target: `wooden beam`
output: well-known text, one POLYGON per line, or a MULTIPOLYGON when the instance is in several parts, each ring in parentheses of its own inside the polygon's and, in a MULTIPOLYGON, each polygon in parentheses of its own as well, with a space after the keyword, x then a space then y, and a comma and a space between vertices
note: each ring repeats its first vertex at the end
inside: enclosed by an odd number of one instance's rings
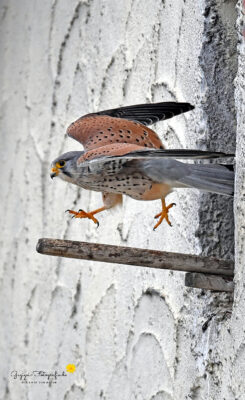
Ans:
POLYGON ((185 286, 196 288, 205 289, 215 291, 233 292, 234 288, 234 284, 232 280, 232 277, 227 277, 214 275, 210 274, 194 273, 186 273, 185 278, 185 286))
POLYGON ((144 249, 103 244, 64 240, 41 238, 37 244, 37 252, 48 255, 105 262, 110 263, 126 264, 144 267, 182 271, 189 272, 197 272, 228 276, 232 277, 233 273, 234 265, 233 261, 225 260, 221 260, 214 258, 183 254, 144 249))

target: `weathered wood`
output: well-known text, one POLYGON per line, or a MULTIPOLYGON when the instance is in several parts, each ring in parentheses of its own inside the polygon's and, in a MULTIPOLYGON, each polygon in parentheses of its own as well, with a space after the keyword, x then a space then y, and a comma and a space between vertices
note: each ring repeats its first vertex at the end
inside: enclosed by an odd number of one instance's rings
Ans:
POLYGON ((136 248, 94 243, 81 242, 75 241, 43 238, 38 240, 37 251, 42 254, 64 257, 97 261, 112 263, 125 264, 152 268, 176 270, 180 271, 209 273, 217 275, 233 276, 233 271, 234 265, 233 261, 221 260, 213 258, 191 255, 136 248))
POLYGON ((234 284, 232 278, 233 277, 227 277, 214 275, 210 274, 194 273, 186 273, 185 278, 185 285, 189 287, 205 289, 216 291, 233 292, 234 288, 234 284))

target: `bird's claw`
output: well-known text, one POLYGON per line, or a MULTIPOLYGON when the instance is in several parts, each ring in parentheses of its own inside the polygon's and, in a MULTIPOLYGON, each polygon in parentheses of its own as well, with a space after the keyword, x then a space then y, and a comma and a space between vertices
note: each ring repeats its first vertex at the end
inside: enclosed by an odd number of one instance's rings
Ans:
MULTIPOLYGON (((168 210, 174 206, 176 206, 176 203, 171 203, 170 205, 165 208, 168 210)), ((158 213, 158 214, 154 216, 155 219, 160 217, 162 214, 162 212, 158 213)))
POLYGON ((168 215, 169 209, 176 205, 176 203, 172 203, 170 204, 164 208, 163 208, 162 212, 154 216, 156 217, 153 218, 159 218, 159 220, 155 226, 154 226, 153 230, 154 232, 157 228, 162 222, 165 219, 169 226, 172 227, 172 225, 170 221, 169 220, 168 215))
POLYGON ((99 226, 99 221, 94 217, 93 212, 87 212, 81 209, 77 212, 69 209, 65 211, 68 212, 71 214, 73 214, 72 218, 86 218, 91 219, 96 225, 97 223, 97 229, 99 226))

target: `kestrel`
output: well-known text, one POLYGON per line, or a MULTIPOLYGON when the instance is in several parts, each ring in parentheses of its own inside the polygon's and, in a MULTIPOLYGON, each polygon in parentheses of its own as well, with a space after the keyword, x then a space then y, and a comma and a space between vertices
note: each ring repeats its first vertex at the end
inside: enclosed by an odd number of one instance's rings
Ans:
POLYGON ((161 103, 137 105, 113 109, 85 115, 78 119, 69 126, 67 130, 68 135, 83 145, 85 151, 73 151, 62 154, 53 161, 51 167, 51 178, 57 177, 86 189, 102 192, 104 206, 91 212, 66 210, 76 218, 88 218, 98 225, 100 224, 94 215, 122 203, 123 194, 138 200, 161 200, 162 211, 154 217, 159 219, 153 229, 155 230, 165 219, 171 227, 168 215, 169 209, 173 207, 174 202, 166 206, 165 197, 175 188, 195 188, 205 191, 231 196, 233 195, 234 179, 234 173, 229 166, 217 164, 193 164, 181 162, 176 159, 184 159, 188 160, 210 158, 223 158, 231 155, 216 152, 192 150, 166 150, 157 134, 147 126, 161 120, 167 119, 195 108, 187 103, 165 102, 161 103))

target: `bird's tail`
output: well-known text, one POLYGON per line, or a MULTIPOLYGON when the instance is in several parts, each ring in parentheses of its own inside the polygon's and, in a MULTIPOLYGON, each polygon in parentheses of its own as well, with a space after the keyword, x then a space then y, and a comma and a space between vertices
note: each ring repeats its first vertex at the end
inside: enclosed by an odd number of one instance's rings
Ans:
POLYGON ((133 153, 129 153, 128 157, 133 157, 136 161, 141 158, 142 162, 141 167, 153 181, 165 182, 169 181, 170 184, 176 187, 191 187, 210 192, 226 195, 234 195, 234 178, 233 165, 211 164, 187 164, 176 160, 176 158, 185 159, 202 159, 217 158, 221 159, 233 157, 235 155, 218 152, 176 149, 166 150, 155 150, 139 151, 133 153))
POLYGON ((190 187, 205 191, 231 196, 234 194, 234 174, 232 165, 212 164, 192 164, 180 162, 172 158, 158 157, 160 158, 151 157, 153 158, 141 159, 135 159, 134 162, 153 182, 163 182, 167 183, 171 186, 177 188, 190 187))
POLYGON ((191 169, 191 173, 190 173, 185 176, 180 178, 179 181, 187 187, 191 187, 210 192, 226 195, 232 196, 234 193, 234 177, 233 166, 228 165, 202 164, 194 164, 191 169))

